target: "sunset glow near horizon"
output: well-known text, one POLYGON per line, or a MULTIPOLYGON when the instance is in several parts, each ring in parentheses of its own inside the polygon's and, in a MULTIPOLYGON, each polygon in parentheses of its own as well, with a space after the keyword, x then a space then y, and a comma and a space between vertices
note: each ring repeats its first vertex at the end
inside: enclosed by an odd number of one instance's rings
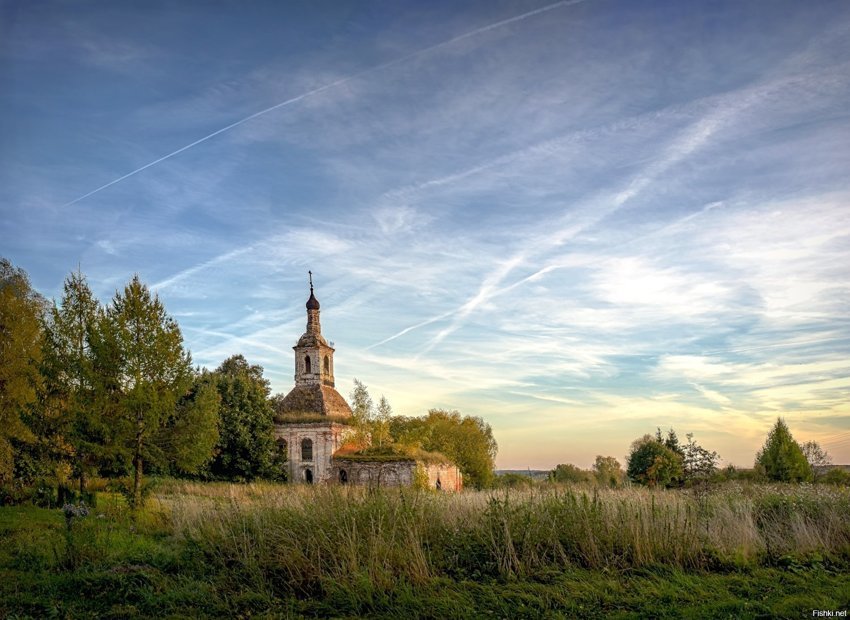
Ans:
POLYGON ((548 469, 561 462, 589 467, 597 453, 623 459, 635 437, 671 427, 738 466, 749 467, 776 417, 784 417, 797 441, 818 440, 837 463, 850 463, 850 8, 847 2, 629 2, 625 1, 499 2, 202 3, 0 3, 0 254, 28 272, 36 290, 59 299, 64 278, 79 266, 103 303, 138 272, 178 322, 195 363, 212 369, 237 352, 263 367, 275 393, 292 388, 293 346, 306 325, 307 271, 312 269, 324 335, 335 343, 336 388, 346 397, 357 377, 404 416, 444 407, 486 419, 499 443, 498 468, 548 469))

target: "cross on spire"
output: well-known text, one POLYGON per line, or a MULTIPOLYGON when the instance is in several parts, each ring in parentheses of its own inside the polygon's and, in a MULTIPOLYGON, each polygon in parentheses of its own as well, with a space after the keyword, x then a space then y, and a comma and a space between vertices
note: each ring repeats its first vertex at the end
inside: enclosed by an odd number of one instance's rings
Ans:
POLYGON ((309 282, 310 286, 311 294, 313 293, 312 272, 313 271, 308 270, 309 278, 309 282))

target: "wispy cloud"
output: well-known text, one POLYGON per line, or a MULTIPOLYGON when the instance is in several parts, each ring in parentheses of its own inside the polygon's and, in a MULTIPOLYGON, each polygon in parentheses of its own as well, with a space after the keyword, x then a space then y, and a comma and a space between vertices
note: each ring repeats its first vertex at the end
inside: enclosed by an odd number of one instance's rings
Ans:
POLYGON ((15 48, 0 69, 0 80, 16 86, 0 104, 0 132, 11 137, 0 150, 0 220, 8 253, 50 295, 78 262, 104 300, 135 272, 148 280, 180 323, 196 363, 213 368, 235 352, 263 365, 275 391, 286 392, 292 383, 292 345, 304 328, 307 269, 314 272, 325 334, 336 342, 338 388, 346 395, 355 376, 389 397, 398 413, 415 414, 440 405, 487 417, 501 445, 500 466, 590 463, 597 452, 622 456, 631 440, 659 425, 689 432, 733 463, 748 464, 774 417, 785 414, 799 438, 835 439, 836 459, 850 459, 840 431, 847 428, 848 324, 850 237, 848 81, 850 11, 835 7, 786 4, 768 9, 721 1, 709 12, 570 1, 525 6, 408 4, 330 15, 313 4, 294 14, 285 7, 200 11, 190 2, 179 15, 163 12, 41 10, 27 5, 15 48), (68 24, 97 35, 90 43, 67 40, 68 24), (144 41, 126 23, 143 21, 144 41), (197 32, 182 28, 181 18, 198 24, 197 32))

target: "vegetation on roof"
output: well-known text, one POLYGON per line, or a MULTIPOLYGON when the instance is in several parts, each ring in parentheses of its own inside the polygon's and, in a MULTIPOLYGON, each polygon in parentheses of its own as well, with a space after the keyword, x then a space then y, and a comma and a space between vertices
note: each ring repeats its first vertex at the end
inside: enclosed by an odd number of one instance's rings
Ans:
POLYGON ((392 462, 417 461, 429 464, 451 464, 450 460, 441 453, 428 451, 415 446, 394 443, 381 446, 374 446, 358 449, 354 447, 350 448, 345 446, 335 453, 334 457, 355 461, 392 462))
POLYGON ((281 424, 329 423, 336 423, 348 425, 354 425, 353 419, 348 416, 341 416, 325 415, 312 412, 305 412, 299 413, 275 414, 274 421, 281 424))

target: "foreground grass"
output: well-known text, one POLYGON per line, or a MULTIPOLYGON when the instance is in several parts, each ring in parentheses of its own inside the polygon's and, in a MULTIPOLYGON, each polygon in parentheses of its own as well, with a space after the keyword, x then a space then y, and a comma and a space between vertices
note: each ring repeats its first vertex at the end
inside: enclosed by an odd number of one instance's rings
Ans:
POLYGON ((600 493, 563 489, 505 495, 465 494, 459 496, 268 485, 169 484, 164 485, 142 513, 133 518, 119 501, 104 496, 95 515, 77 522, 69 536, 61 512, 29 507, 0 508, 0 617, 412 617, 435 618, 498 617, 811 617, 812 609, 850 609, 850 506, 846 492, 807 488, 727 487, 705 496, 633 490, 600 493))

